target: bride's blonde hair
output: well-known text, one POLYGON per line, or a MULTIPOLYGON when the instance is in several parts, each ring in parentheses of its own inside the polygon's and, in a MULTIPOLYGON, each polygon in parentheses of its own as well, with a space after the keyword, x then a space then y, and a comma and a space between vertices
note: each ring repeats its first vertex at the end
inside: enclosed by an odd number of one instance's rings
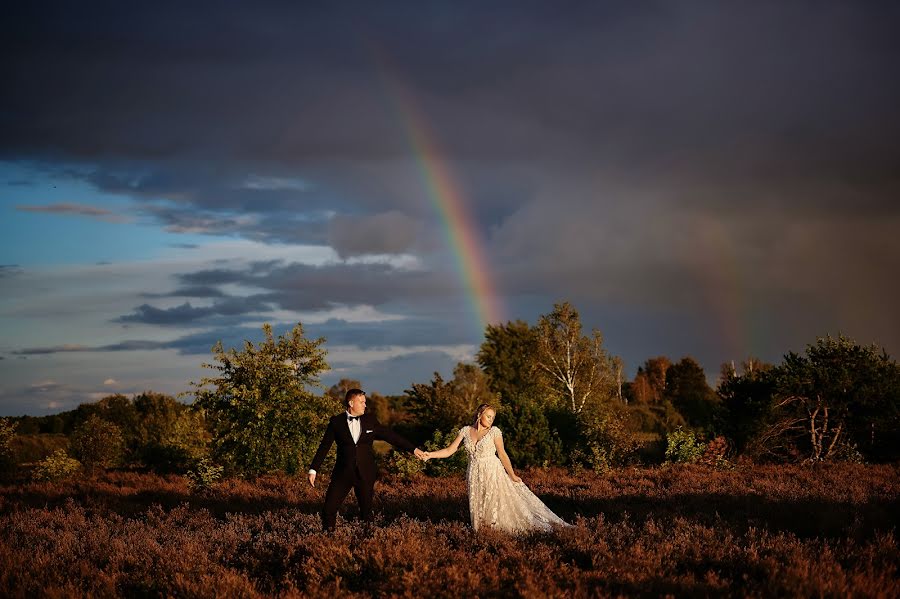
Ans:
POLYGON ((480 419, 482 415, 486 410, 490 409, 496 411, 491 404, 485 403, 479 405, 476 412, 473 422, 473 427, 477 429, 480 419))

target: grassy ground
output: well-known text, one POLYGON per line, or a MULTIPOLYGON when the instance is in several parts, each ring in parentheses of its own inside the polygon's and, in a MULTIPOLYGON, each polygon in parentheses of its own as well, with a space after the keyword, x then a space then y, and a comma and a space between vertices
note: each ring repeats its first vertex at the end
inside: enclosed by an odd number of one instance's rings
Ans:
POLYGON ((317 515, 326 485, 311 489, 303 478, 267 476, 254 481, 229 480, 204 496, 190 495, 183 478, 121 472, 62 483, 24 483, 0 487, 0 595, 7 596, 314 596, 660 596, 900 596, 897 525, 900 520, 900 469, 895 466, 836 465, 823 467, 753 467, 728 471, 691 467, 623 470, 607 475, 552 470, 523 472, 526 482, 556 512, 577 526, 555 533, 511 537, 491 531, 476 534, 469 528, 464 479, 460 477, 403 481, 387 478, 378 483, 377 526, 369 530, 353 519, 356 504, 349 498, 335 534, 322 533, 317 515))

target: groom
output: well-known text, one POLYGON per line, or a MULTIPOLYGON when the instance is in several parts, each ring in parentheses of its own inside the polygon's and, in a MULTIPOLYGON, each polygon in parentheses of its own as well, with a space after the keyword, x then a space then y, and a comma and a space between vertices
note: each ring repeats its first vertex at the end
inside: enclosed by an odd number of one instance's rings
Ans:
POLYGON ((425 458, 424 452, 405 439, 379 423, 375 415, 365 413, 366 403, 365 393, 359 389, 351 389, 346 393, 345 400, 347 411, 330 419, 319 447, 312 461, 308 476, 310 484, 314 486, 317 473, 333 442, 337 442, 337 453, 331 481, 326 492, 322 516, 323 526, 326 531, 334 530, 338 508, 353 487, 359 505, 361 518, 367 522, 373 521, 372 510, 376 469, 372 442, 377 439, 388 441, 391 445, 414 453, 420 460, 425 458))

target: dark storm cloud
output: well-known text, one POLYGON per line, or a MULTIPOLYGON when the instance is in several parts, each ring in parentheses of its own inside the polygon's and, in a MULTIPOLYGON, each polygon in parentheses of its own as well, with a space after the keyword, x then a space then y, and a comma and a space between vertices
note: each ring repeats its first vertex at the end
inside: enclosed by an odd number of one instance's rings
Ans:
POLYGON ((400 254, 410 249, 415 241, 418 224, 406 215, 398 212, 390 212, 363 217, 339 216, 329 222, 329 243, 341 258, 370 254, 400 254))
POLYGON ((212 286, 195 285, 197 286, 183 287, 179 288, 167 293, 143 293, 141 296, 151 298, 176 297, 216 298, 225 297, 225 294, 220 290, 212 286))
POLYGON ((12 352, 14 355, 27 356, 42 355, 62 353, 103 352, 137 351, 163 349, 167 349, 167 343, 163 342, 142 340, 127 340, 127 341, 99 346, 91 346, 72 344, 26 348, 12 352))
MULTIPOLYGON (((752 312, 800 336, 816 327, 805 320, 814 313, 821 330, 839 324, 900 349, 897 316, 900 208, 900 77, 899 7, 883 2, 627 3, 494 3, 410 4, 389 2, 340 5, 283 4, 247 11, 239 5, 194 3, 141 6, 19 5, 1 24, 6 89, 0 101, 0 156, 41 161, 104 190, 134 197, 138 213, 175 231, 240 236, 265 242, 328 243, 343 257, 375 253, 409 252, 427 256, 445 243, 406 133, 401 88, 413 98, 484 238, 493 278, 511 307, 536 298, 545 306, 564 295, 599 315, 624 307, 695 314, 742 302, 733 312, 752 312)), ((265 288, 275 306, 298 310, 402 301, 440 318, 439 299, 460 296, 458 285, 436 273, 395 271, 378 264, 325 266, 279 265, 264 273, 212 270, 183 275, 183 285, 240 284, 265 288)), ((695 336, 686 326, 674 336, 695 336)))
POLYGON ((446 323, 427 319, 411 319, 371 322, 349 322, 338 319, 332 319, 320 324, 311 324, 306 327, 310 336, 327 338, 329 344, 355 346, 364 349, 384 348, 394 346, 441 345, 451 345, 473 343, 472 335, 466 331, 464 327, 448 327, 446 323))
POLYGON ((392 301, 432 299, 458 296, 461 289, 454 276, 436 271, 406 270, 382 263, 336 263, 319 266, 297 263, 275 265, 260 272, 254 272, 253 267, 246 269, 212 269, 180 274, 178 280, 187 285, 214 285, 233 283, 266 290, 265 299, 287 310, 322 310, 338 305, 356 306, 361 305, 379 306, 392 301))
MULTIPOLYGON (((326 338, 327 346, 348 346, 366 350, 393 347, 415 347, 464 344, 473 343, 473 339, 465 334, 461 327, 447 329, 446 324, 420 319, 412 319, 371 322, 348 322, 337 318, 321 323, 304 325, 304 334, 309 339, 326 338)), ((10 353, 19 356, 36 356, 63 353, 108 352, 121 352, 174 349, 183 354, 208 354, 212 346, 221 341, 225 348, 241 348, 246 340, 257 342, 264 338, 260 328, 244 326, 235 323, 227 326, 216 326, 204 331, 181 336, 168 341, 128 340, 113 344, 94 346, 72 344, 24 348, 10 353)), ((275 336, 289 333, 293 325, 278 325, 272 328, 275 336)))
POLYGON ((271 306, 269 297, 251 296, 249 297, 229 297, 210 306, 194 307, 188 302, 178 306, 163 309, 154 307, 148 304, 143 304, 135 308, 134 313, 117 317, 113 322, 126 323, 137 323, 167 326, 178 326, 202 321, 212 316, 234 316, 270 312, 271 306))

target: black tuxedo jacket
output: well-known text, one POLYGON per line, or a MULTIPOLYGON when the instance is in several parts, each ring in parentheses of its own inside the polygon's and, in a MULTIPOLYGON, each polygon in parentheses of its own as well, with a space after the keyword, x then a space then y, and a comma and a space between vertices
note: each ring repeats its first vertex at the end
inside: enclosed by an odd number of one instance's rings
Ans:
POLYGON ((309 468, 318 471, 333 443, 336 443, 336 461, 332 478, 351 476, 357 468, 363 480, 374 482, 377 475, 373 447, 374 440, 384 440, 396 447, 411 452, 415 451, 415 445, 379 423, 375 415, 367 413, 360 417, 360 436, 358 442, 354 444, 346 412, 332 417, 327 426, 319 447, 309 468))

